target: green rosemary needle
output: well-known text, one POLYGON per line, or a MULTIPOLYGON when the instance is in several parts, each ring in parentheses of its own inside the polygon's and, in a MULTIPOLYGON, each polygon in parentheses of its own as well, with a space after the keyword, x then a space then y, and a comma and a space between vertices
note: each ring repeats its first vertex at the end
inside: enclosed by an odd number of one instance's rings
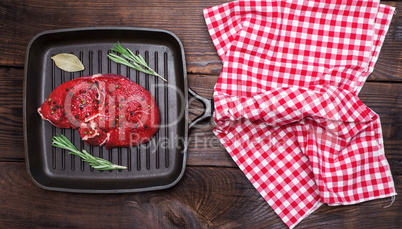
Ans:
POLYGON ((52 140, 52 144, 53 146, 68 150, 70 155, 71 154, 76 155, 82 158, 82 161, 88 162, 91 167, 98 170, 105 170, 124 169, 128 169, 126 168, 128 167, 114 164, 113 163, 102 158, 95 157, 87 152, 88 151, 84 150, 83 149, 81 153, 64 135, 57 134, 59 135, 53 137, 52 140))
POLYGON ((156 76, 167 82, 167 80, 165 79, 156 72, 151 68, 150 68, 146 62, 140 54, 135 55, 129 48, 125 49, 118 41, 118 45, 113 45, 114 48, 110 50, 113 51, 122 55, 123 56, 120 56, 114 53, 109 53, 108 55, 109 59, 119 64, 121 64, 129 67, 133 69, 147 74, 156 76), (131 61, 132 63, 129 62, 131 61))

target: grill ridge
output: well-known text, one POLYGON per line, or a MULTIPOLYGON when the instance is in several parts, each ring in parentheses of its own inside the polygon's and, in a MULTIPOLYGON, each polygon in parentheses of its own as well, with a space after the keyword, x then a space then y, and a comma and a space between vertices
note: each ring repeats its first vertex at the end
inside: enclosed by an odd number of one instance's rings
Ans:
MULTIPOLYGON (((53 61, 51 65, 52 67, 52 76, 51 78, 52 92, 55 88, 55 83, 56 67, 54 62, 53 61)), ((56 169, 56 148, 52 146, 52 168, 55 169, 56 169)), ((56 135, 55 134, 56 129, 53 125, 52 127, 52 136, 56 135)))
MULTIPOLYGON (((114 68, 117 74, 121 75, 124 71, 126 77, 143 86, 146 90, 151 91, 156 99, 156 103, 158 107, 163 106, 164 117, 161 117, 161 125, 164 127, 158 131, 150 142, 135 147, 112 149, 107 150, 107 155, 105 155, 103 147, 99 147, 89 146, 82 141, 77 131, 72 129, 58 129, 52 125, 52 134, 53 136, 60 132, 64 135, 69 135, 72 143, 81 149, 86 149, 90 154, 110 161, 122 165, 124 162, 128 171, 132 171, 132 164, 135 164, 136 170, 140 172, 144 164, 146 170, 157 169, 161 169, 161 160, 163 160, 164 168, 169 168, 169 147, 167 142, 161 143, 161 138, 165 141, 169 138, 169 129, 168 125, 169 121, 169 98, 168 100, 169 90, 168 83, 164 82, 164 86, 150 88, 151 82, 156 85, 162 81, 159 78, 148 75, 113 62, 107 58, 105 67, 103 53, 107 54, 112 51, 97 50, 95 51, 91 50, 85 53, 81 51, 78 52, 78 57, 83 64, 87 66, 87 73, 85 70, 78 73, 67 73, 57 68, 54 62, 51 64, 52 80, 51 78, 52 91, 59 85, 67 81, 86 75, 92 75, 96 73, 103 73, 104 66, 107 72, 112 72, 114 68), (133 157, 133 152, 137 155, 133 157), (162 149, 159 147, 164 144, 162 149), (161 155, 163 151, 163 159, 161 155)), ((72 154, 68 163, 66 151, 52 146, 52 157, 51 164, 53 169, 57 169, 59 165, 61 170, 65 170, 69 167, 71 171, 76 171, 76 163, 79 163, 79 171, 85 171, 87 166, 90 171, 96 171, 79 158, 72 154), (70 166, 67 167, 69 162, 70 166)), ((153 69, 158 73, 162 73, 162 75, 167 81, 169 77, 169 56, 167 52, 163 52, 153 51, 153 64, 151 63, 152 59, 149 50, 143 53, 145 61, 150 66, 154 65, 153 69)), ((120 173, 124 170, 116 170, 120 173)), ((136 54, 140 53, 137 49, 136 54)), ((108 171, 113 173, 113 170, 108 171)))
POLYGON ((91 28, 69 29, 53 31, 46 31, 37 35, 28 47, 27 53, 26 70, 24 76, 26 87, 24 122, 28 124, 24 137, 27 143, 26 153, 29 172, 33 179, 42 187, 49 190, 94 193, 132 192, 165 189, 177 183, 184 173, 187 149, 183 146, 187 140, 187 98, 182 98, 187 87, 186 66, 183 46, 177 37, 169 31, 138 28, 108 27, 100 28, 91 28), (39 115, 33 115, 46 97, 58 86, 62 83, 86 75, 92 75, 97 73, 114 73, 126 76, 149 91, 154 96, 161 115, 160 129, 148 144, 142 144, 136 147, 107 150, 103 147, 91 146, 86 144, 80 137, 78 130, 69 128, 60 129, 41 119, 39 115), (139 72, 125 66, 121 66, 110 60, 107 55, 112 47, 118 40, 123 46, 142 54, 149 66, 170 82, 167 83, 156 77, 139 72), (92 155, 129 167, 125 170, 99 171, 92 168, 78 156, 68 154, 68 150, 64 150, 51 145, 51 138, 58 134, 64 134, 79 150, 84 149, 92 155), (60 53, 70 53, 76 55, 86 68, 82 71, 71 73, 65 72, 57 67, 51 57, 60 53))
MULTIPOLYGON (((168 90, 167 84, 165 81, 164 94, 164 98, 165 110, 164 108, 165 116, 165 139, 168 139, 169 135, 168 128, 169 117, 169 113, 167 108, 169 107, 168 90)), ((168 54, 166 51, 164 54, 164 75, 165 79, 169 82, 168 69, 168 54)), ((169 166, 169 147, 165 147, 165 167, 168 168, 169 166)))
MULTIPOLYGON (((159 169, 160 165, 159 160, 159 141, 156 141, 155 148, 155 168, 158 169, 159 169)), ((154 63, 155 67, 154 68, 157 73, 159 73, 158 56, 158 52, 154 52, 154 63)), ((156 87, 155 90, 155 98, 159 98, 159 87, 156 87)), ((159 77, 154 77, 154 84, 157 85, 158 83, 159 77)), ((153 139, 159 139, 159 131, 155 134, 155 138, 153 139)), ((159 100, 160 99, 156 99, 156 103, 157 107, 160 107, 159 100)))

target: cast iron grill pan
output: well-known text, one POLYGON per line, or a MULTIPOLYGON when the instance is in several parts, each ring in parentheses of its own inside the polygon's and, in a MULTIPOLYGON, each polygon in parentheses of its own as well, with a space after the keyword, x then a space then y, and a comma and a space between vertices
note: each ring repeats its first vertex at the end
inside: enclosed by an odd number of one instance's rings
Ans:
POLYGON ((179 181, 184 172, 186 159, 186 146, 188 129, 187 124, 187 83, 184 53, 182 45, 176 36, 168 31, 151 29, 131 28, 82 28, 64 30, 50 31, 39 34, 31 40, 27 50, 24 85, 24 130, 26 158, 28 172, 36 184, 45 189, 60 191, 79 192, 133 192, 162 189, 170 187, 179 181), (56 87, 65 82, 86 75, 92 75, 98 73, 113 73, 126 76, 149 91, 155 98, 161 115, 161 126, 159 130, 150 142, 135 147, 125 148, 116 148, 107 150, 103 147, 86 145, 81 139, 78 130, 56 128, 47 121, 42 120, 36 111, 47 97, 56 87), (51 146, 51 138, 57 134, 63 134, 79 149, 85 149, 92 155, 110 160, 114 163, 127 166, 128 170, 119 170, 101 171, 95 170, 77 156, 71 155, 65 150, 51 146), (168 83, 154 76, 150 76, 110 61, 106 56, 117 40, 135 53, 140 53, 151 67, 166 79, 168 83), (81 72, 71 73, 63 71, 56 66, 50 57, 59 53, 70 53, 76 55, 85 66, 85 70, 81 72))

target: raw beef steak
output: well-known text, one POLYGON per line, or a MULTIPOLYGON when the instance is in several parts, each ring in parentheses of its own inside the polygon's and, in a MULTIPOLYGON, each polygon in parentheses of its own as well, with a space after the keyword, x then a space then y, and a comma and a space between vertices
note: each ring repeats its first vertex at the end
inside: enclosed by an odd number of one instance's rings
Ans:
POLYGON ((84 76, 64 83, 57 87, 49 96, 38 110, 42 118, 48 121, 55 126, 61 128, 78 128, 82 139, 88 144, 96 146, 103 145, 108 149, 116 147, 128 147, 147 142, 157 132, 160 119, 160 115, 155 100, 147 90, 125 77, 113 74, 98 74, 91 76, 84 76))

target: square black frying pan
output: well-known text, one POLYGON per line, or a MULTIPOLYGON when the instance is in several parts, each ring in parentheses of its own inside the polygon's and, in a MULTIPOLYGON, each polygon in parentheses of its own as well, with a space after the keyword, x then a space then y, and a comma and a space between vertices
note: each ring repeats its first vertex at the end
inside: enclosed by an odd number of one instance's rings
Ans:
POLYGON ((48 190, 73 192, 104 193, 137 192, 164 189, 173 186, 180 180, 184 173, 186 164, 188 135, 189 127, 194 126, 197 122, 209 117, 212 111, 211 102, 197 95, 187 87, 187 81, 185 57, 183 47, 180 41, 173 33, 164 30, 126 27, 100 27, 57 30, 43 32, 35 36, 28 45, 26 54, 24 84, 24 139, 27 170, 36 185, 48 190), (86 75, 98 74, 96 73, 112 73, 126 76, 149 91, 156 99, 161 117, 161 125, 159 130, 150 142, 135 147, 125 148, 116 148, 107 150, 102 146, 89 146, 82 141, 77 130, 56 128, 47 121, 41 119, 37 110, 48 96, 56 87, 65 82, 86 75), (127 170, 98 171, 93 169, 86 163, 82 162, 78 156, 71 155, 65 150, 51 146, 52 138, 57 134, 63 134, 79 149, 85 149, 95 156, 104 158, 114 163, 127 166, 127 170), (157 77, 147 75, 112 62, 107 57, 108 51, 119 41, 125 47, 143 56, 151 68, 152 68, 169 81, 166 83, 157 77), (59 53, 70 53, 76 55, 85 66, 85 70, 81 72, 70 73, 57 68, 50 57, 59 53), (206 108, 205 113, 196 119, 189 125, 188 114, 188 90, 196 98, 202 101, 206 108))

